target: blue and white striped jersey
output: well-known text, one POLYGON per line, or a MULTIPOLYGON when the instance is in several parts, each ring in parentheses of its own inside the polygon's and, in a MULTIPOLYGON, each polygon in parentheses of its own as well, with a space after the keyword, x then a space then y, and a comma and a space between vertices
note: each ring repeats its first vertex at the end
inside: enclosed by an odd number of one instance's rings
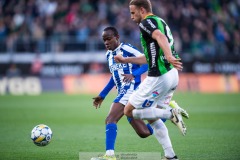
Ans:
POLYGON ((136 77, 135 78, 131 83, 137 84, 138 86, 141 81, 141 74, 147 71, 147 66, 140 68, 140 65, 130 63, 124 64, 120 63, 116 63, 114 60, 114 56, 118 54, 120 54, 124 57, 136 57, 142 55, 142 53, 130 44, 121 43, 114 51, 107 50, 106 55, 110 71, 115 84, 118 90, 123 86, 126 85, 124 81, 123 83, 124 76, 121 75, 124 74, 132 74, 136 77))

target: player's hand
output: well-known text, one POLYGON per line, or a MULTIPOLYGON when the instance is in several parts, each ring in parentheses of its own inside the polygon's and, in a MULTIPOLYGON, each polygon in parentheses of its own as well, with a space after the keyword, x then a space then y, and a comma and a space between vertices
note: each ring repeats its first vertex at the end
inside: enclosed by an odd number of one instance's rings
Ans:
POLYGON ((171 63, 174 67, 175 68, 178 70, 182 71, 183 67, 182 64, 181 59, 177 59, 173 56, 170 57, 166 59, 170 62, 168 63, 171 63))
POLYGON ((122 76, 124 76, 123 82, 130 83, 135 77, 131 74, 122 74, 122 76))
POLYGON ((102 97, 98 96, 93 98, 94 102, 93 100, 93 105, 96 109, 99 108, 100 108, 101 104, 102 103, 104 99, 102 97))
POLYGON ((122 55, 118 54, 119 55, 114 56, 114 60, 118 63, 125 63, 125 59, 122 55))

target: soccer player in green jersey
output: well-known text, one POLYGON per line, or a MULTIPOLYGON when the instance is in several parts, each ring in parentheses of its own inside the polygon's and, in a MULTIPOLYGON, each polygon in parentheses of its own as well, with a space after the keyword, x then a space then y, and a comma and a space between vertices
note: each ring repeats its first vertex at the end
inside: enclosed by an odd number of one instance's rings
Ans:
POLYGON ((182 64, 178 55, 174 49, 174 40, 169 27, 164 20, 152 13, 152 8, 150 0, 131 0, 129 4, 131 19, 139 25, 141 36, 141 42, 144 49, 144 56, 136 57, 123 57, 120 55, 115 56, 115 61, 123 63, 132 63, 141 64, 148 63, 148 75, 136 91, 131 96, 124 110, 124 114, 129 117, 132 117, 138 119, 148 120, 154 130, 154 135, 162 146, 164 151, 165 159, 171 159, 175 160, 178 159, 174 151, 169 137, 167 128, 160 118, 167 119, 171 119, 178 127, 184 136, 186 133, 186 127, 182 119, 181 111, 179 108, 165 109, 158 108, 158 106, 170 105, 165 102, 170 102, 174 92, 177 87, 179 79, 178 70, 182 70, 182 64))

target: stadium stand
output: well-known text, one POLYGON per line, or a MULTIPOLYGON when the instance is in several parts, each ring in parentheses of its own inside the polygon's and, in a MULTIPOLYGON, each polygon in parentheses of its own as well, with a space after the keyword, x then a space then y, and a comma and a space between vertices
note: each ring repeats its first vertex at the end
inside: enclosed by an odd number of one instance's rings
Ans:
MULTIPOLYGON (((129 0, 70 0, 66 1, 58 0, 0 0, 0 54, 43 53, 49 54, 53 53, 78 52, 80 53, 92 51, 96 52, 105 50, 102 43, 101 36, 103 28, 109 25, 116 26, 120 32, 122 40, 133 44, 140 48, 139 30, 136 24, 130 18, 128 6, 129 0)), ((210 1, 206 0, 151 0, 153 5, 153 11, 168 23, 173 33, 176 49, 180 54, 185 62, 190 62, 198 60, 209 62, 216 61, 240 61, 240 1, 222 0, 214 0, 210 1)))

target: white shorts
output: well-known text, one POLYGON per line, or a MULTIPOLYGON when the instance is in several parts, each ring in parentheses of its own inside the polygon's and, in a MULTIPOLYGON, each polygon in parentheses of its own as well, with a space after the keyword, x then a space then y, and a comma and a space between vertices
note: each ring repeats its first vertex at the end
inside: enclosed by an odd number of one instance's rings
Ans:
POLYGON ((168 72, 161 76, 157 77, 151 77, 147 76, 141 84, 140 84, 138 89, 130 96, 129 103, 138 109, 142 109, 148 107, 156 107, 157 105, 161 107, 162 108, 167 108, 169 107, 169 103, 178 84, 179 80, 178 72, 177 69, 173 68, 168 72))
POLYGON ((124 105, 124 106, 126 105, 128 101, 130 96, 131 96, 134 91, 135 85, 139 85, 138 84, 130 83, 128 84, 127 84, 121 87, 120 91, 117 96, 114 100, 114 103, 120 103, 124 105))

